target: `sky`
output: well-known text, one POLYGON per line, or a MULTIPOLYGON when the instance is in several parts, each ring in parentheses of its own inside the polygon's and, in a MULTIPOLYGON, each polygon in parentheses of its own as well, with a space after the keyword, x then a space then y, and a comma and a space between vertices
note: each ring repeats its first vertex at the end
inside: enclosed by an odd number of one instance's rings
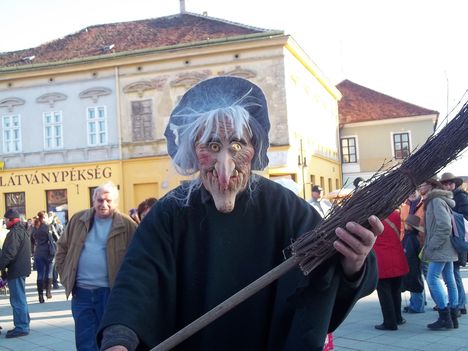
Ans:
MULTIPOLYGON (((468 54, 466 20, 468 0, 318 0, 185 0, 185 11, 212 16, 261 28, 283 30, 285 34, 289 33, 334 85, 345 79, 399 99, 440 113, 440 121, 444 123, 460 110, 461 102, 468 101, 468 54)), ((0 0, 0 53, 33 47, 78 31, 92 25, 161 17, 178 13, 180 9, 180 0, 12 0, 0 0)), ((468 151, 464 151, 462 159, 449 165, 446 170, 461 175, 468 175, 468 151)))

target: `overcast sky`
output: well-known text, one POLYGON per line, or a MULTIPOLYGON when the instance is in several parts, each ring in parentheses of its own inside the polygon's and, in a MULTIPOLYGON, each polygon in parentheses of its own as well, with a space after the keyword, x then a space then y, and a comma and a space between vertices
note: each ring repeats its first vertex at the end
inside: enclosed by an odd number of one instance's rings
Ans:
MULTIPOLYGON (((468 57, 466 19, 468 11, 468 1, 462 0, 272 0, 185 0, 186 11, 200 14, 206 11, 211 16, 263 28, 283 30, 292 36, 331 81, 336 84, 345 79, 410 103, 439 112, 442 120, 454 108, 456 113, 461 107, 457 103, 468 99, 468 57)), ((0 0, 0 52, 19 50, 37 46, 80 30, 91 25, 159 17, 179 13, 181 1, 177 0, 0 0)), ((468 159, 466 150, 464 160, 448 167, 453 172, 468 175, 468 159)))

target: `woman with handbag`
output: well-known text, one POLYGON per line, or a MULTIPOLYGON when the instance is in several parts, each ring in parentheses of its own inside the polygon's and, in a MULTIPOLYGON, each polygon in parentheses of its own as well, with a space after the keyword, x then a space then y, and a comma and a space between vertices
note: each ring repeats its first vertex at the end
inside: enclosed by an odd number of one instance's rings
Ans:
POLYGON ((48 226, 44 222, 45 213, 41 210, 37 215, 34 225, 33 235, 36 247, 35 246, 34 257, 37 274, 37 290, 40 303, 44 303, 43 291, 46 290, 46 297, 51 298, 52 296, 49 287, 48 277, 52 258, 49 245, 50 236, 48 226))

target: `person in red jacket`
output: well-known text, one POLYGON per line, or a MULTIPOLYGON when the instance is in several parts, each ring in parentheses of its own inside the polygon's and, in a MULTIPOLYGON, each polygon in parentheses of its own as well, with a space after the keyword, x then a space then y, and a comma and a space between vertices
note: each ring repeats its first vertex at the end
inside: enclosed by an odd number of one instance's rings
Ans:
POLYGON ((379 330, 397 330, 398 326, 407 322, 402 318, 401 311, 401 292, 402 278, 410 270, 400 240, 400 231, 401 221, 399 211, 395 210, 382 222, 384 225, 384 230, 382 234, 378 236, 374 246, 374 250, 377 256, 378 274, 379 278, 377 291, 383 317, 383 323, 374 327, 379 330))

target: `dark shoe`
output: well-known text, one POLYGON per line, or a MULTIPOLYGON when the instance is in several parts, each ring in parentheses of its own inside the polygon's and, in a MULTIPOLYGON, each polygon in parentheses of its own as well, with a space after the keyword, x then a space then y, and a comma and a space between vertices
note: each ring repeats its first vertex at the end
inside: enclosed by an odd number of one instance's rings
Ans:
POLYGON ((53 291, 54 290, 60 289, 59 285, 57 284, 59 283, 54 283, 52 289, 53 287, 53 291))
POLYGON ((6 335, 5 338, 14 338, 28 335, 29 333, 30 332, 21 331, 13 329, 14 330, 9 330, 6 335))
POLYGON ((388 327, 383 324, 379 324, 381 325, 374 325, 375 329, 380 330, 396 330, 399 328, 396 326, 392 327, 388 327))
POLYGON ((404 313, 414 314, 418 313, 422 313, 424 312, 419 312, 415 310, 410 307, 405 307, 403 310, 404 313))
POLYGON ((406 321, 403 317, 400 321, 397 321, 397 325, 402 325, 406 323, 406 321))
POLYGON ((52 297, 51 291, 52 285, 52 279, 48 279, 45 281, 45 285, 46 295, 47 299, 51 299, 52 297))
POLYGON ((427 325, 428 328, 432 330, 451 329, 453 329, 453 323, 450 312, 448 308, 446 308, 442 310, 438 310, 439 317, 437 321, 433 323, 427 325))
POLYGON ((453 327, 453 328, 457 329, 459 326, 458 318, 460 313, 458 308, 451 308, 450 311, 450 316, 452 321, 453 327))
POLYGON ((439 310, 437 306, 434 306, 433 309, 433 311, 438 311, 439 310))

